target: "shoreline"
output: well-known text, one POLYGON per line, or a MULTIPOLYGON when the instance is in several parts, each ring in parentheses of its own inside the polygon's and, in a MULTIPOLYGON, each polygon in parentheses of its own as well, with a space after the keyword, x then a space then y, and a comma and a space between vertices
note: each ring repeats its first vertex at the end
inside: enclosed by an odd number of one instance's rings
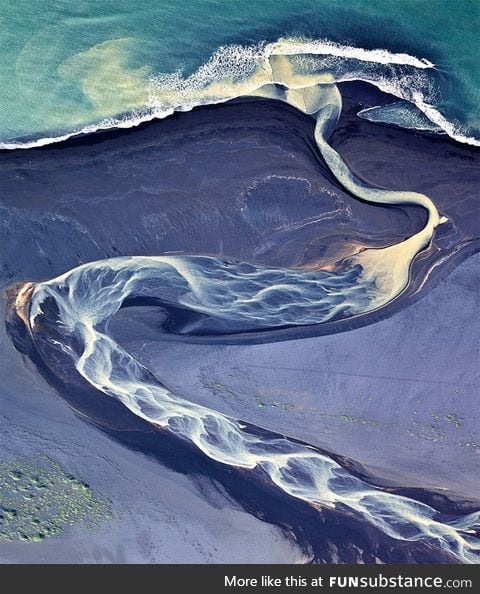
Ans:
MULTIPOLYGON (((107 121, 86 125, 82 130, 61 133, 57 136, 41 138, 23 138, 16 141, 0 142, 0 154, 5 153, 38 150, 47 150, 61 146, 73 146, 77 144, 90 144, 129 134, 171 118, 180 117, 184 114, 193 111, 215 109, 222 105, 275 100, 249 94, 229 99, 225 99, 216 103, 196 105, 187 109, 176 109, 168 110, 163 114, 156 114, 147 110, 143 113, 120 115, 116 125, 107 121)), ((363 109, 358 108, 357 112, 382 106, 399 101, 408 101, 393 94, 386 89, 381 89, 370 82, 359 80, 346 80, 335 83, 342 92, 347 89, 369 102, 363 109)), ((474 142, 463 142, 444 131, 438 132, 422 128, 405 128, 396 124, 371 120, 367 120, 369 123, 435 138, 475 150, 480 146, 480 139, 473 138, 474 142)))

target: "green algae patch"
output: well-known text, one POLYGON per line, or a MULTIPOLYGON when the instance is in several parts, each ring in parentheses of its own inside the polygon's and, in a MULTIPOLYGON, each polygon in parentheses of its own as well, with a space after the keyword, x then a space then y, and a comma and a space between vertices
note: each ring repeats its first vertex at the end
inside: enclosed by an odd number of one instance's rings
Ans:
POLYGON ((19 540, 25 542, 42 542, 44 539, 60 535, 70 526, 81 524, 92 529, 98 527, 100 523, 112 517, 110 502, 107 498, 95 492, 87 483, 68 473, 58 464, 46 456, 41 456, 35 459, 17 458, 7 462, 0 462, 0 540, 19 540))

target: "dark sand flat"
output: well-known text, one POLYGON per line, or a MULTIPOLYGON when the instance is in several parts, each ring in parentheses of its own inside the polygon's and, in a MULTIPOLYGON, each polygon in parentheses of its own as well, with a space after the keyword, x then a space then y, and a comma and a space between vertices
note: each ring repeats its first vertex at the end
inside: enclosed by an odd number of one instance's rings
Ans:
POLYGON ((234 417, 304 441, 361 463, 368 475, 383 483, 404 487, 420 487, 444 492, 450 497, 478 502, 479 482, 477 470, 480 441, 480 422, 477 403, 480 384, 477 364, 480 354, 478 326, 474 323, 479 307, 477 286, 480 256, 475 255, 465 261, 423 299, 383 321, 350 331, 316 338, 262 345, 228 346, 180 344, 155 338, 151 323, 156 317, 153 308, 127 308, 119 313, 111 329, 115 338, 176 392, 190 399, 234 417))
MULTIPOLYGON (((454 500, 478 503, 478 329, 478 255, 470 257, 478 247, 478 151, 441 137, 422 135, 360 120, 355 113, 378 99, 347 85, 344 114, 331 140, 355 172, 370 183, 389 188, 417 190, 428 194, 450 222, 440 227, 428 255, 419 257, 412 270, 412 286, 391 306, 378 314, 330 327, 325 336, 268 344, 245 345, 191 344, 162 335, 160 311, 152 306, 121 309, 112 326, 113 335, 168 385, 187 398, 259 426, 311 443, 345 458, 377 483, 408 489, 419 488, 442 492, 454 500)), ((2 154, 2 288, 19 281, 50 279, 84 262, 118 256, 172 253, 212 254, 282 266, 328 262, 355 245, 378 247, 397 242, 422 228, 426 212, 416 207, 383 208, 360 202, 341 189, 322 162, 312 140, 313 120, 284 105, 263 101, 250 101, 201 109, 128 131, 95 135, 44 149, 2 154)), ((301 561, 310 556, 308 547, 299 548, 292 525, 306 511, 279 499, 283 517, 260 521, 271 505, 251 503, 259 493, 243 497, 238 489, 223 488, 229 481, 182 447, 182 455, 196 460, 192 466, 163 461, 161 449, 177 451, 171 440, 151 457, 141 453, 141 437, 130 448, 74 413, 29 360, 22 358, 2 328, 1 340, 5 382, 1 385, 2 456, 47 454, 111 499, 116 517, 94 534, 77 527, 65 538, 36 545, 9 543, 2 545, 1 561, 185 561, 240 562, 301 561)))

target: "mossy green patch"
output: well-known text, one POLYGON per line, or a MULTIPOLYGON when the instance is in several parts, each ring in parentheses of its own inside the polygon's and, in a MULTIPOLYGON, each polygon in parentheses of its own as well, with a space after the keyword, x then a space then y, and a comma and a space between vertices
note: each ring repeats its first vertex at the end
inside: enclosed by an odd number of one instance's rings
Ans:
POLYGON ((16 458, 7 462, 0 462, 0 540, 20 540, 26 542, 40 542, 46 538, 59 535, 69 526, 81 523, 90 528, 95 528, 103 521, 112 517, 110 503, 107 498, 95 492, 87 483, 67 472, 58 464, 46 456, 41 456, 34 459, 16 458))
POLYGON ((444 420, 450 423, 453 423, 456 428, 458 428, 462 426, 462 424, 463 418, 458 416, 454 413, 452 413, 444 416, 444 420))

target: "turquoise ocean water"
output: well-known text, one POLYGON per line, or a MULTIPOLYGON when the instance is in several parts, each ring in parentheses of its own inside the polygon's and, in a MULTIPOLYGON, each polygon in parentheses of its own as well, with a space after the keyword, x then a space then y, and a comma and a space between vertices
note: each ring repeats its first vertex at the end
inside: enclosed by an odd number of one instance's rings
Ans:
MULTIPOLYGON (((34 2, 1 0, 2 62, 0 69, 0 140, 8 147, 72 133, 117 125, 129 125, 154 116, 164 116, 170 109, 184 109, 225 98, 208 92, 208 99, 198 91, 217 82, 225 88, 231 80, 249 76, 263 59, 266 45, 282 39, 303 43, 301 55, 310 55, 310 48, 316 47, 314 71, 333 73, 336 80, 369 80, 419 108, 432 124, 462 142, 473 142, 480 137, 480 96, 478 66, 479 48, 477 38, 480 19, 480 3, 476 0, 243 0, 151 0, 142 4, 132 0, 38 0, 34 2), (421 60, 432 68, 416 68, 414 59, 421 60), (381 54, 358 51, 387 49, 381 54)), ((392 119, 403 123, 406 118, 405 103, 392 111, 404 110, 392 119)), ((378 116, 385 121, 393 117, 389 112, 378 116)))

